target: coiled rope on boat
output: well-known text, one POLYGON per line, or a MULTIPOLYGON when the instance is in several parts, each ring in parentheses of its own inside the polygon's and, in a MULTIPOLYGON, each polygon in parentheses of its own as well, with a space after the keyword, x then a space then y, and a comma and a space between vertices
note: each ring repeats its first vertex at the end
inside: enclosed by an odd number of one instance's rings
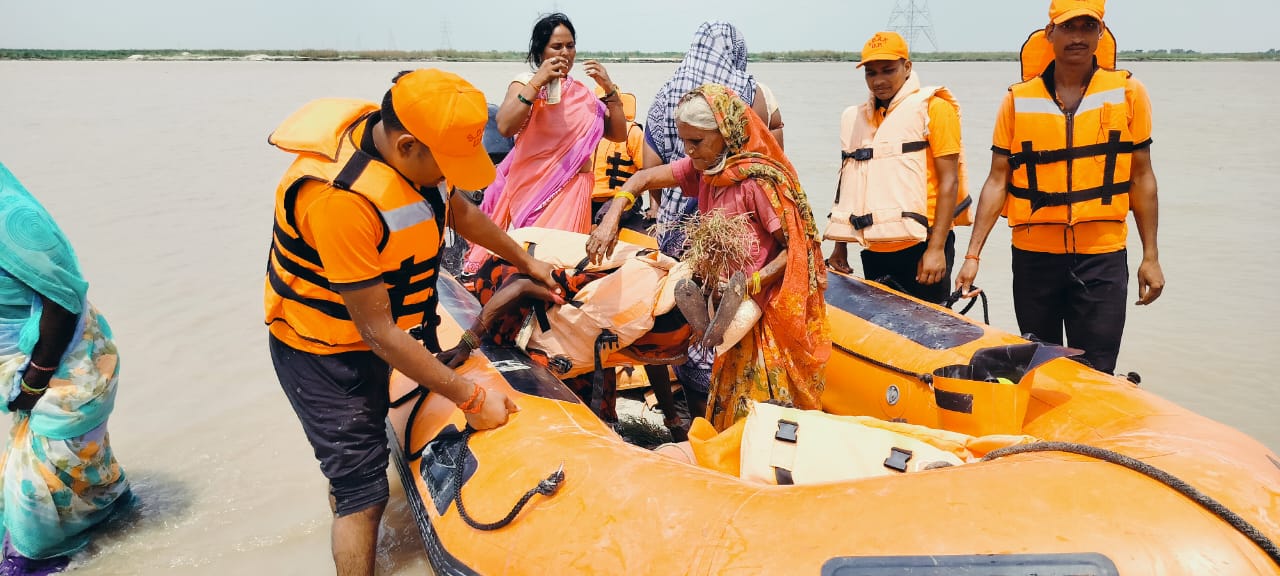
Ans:
POLYGON ((523 495, 504 518, 495 522, 485 523, 476 520, 469 515, 463 502, 462 489, 465 464, 471 455, 469 443, 474 430, 469 428, 463 432, 462 445, 453 474, 453 484, 456 488, 454 499, 461 519, 471 528, 482 531, 492 531, 500 529, 510 524, 519 514, 524 507, 535 495, 552 496, 557 492, 565 477, 563 464, 557 469, 523 495))
POLYGON ((1043 452, 1064 452, 1088 457, 1118 465, 1147 476, 1173 489, 1215 515, 1253 542, 1267 554, 1273 562, 1280 566, 1280 548, 1249 522, 1211 497, 1201 492, 1184 481, 1151 465, 1131 457, 1112 451, 1082 444, 1066 442, 1039 442, 1030 444, 1012 446, 995 450, 983 457, 983 462, 1017 454, 1043 452))

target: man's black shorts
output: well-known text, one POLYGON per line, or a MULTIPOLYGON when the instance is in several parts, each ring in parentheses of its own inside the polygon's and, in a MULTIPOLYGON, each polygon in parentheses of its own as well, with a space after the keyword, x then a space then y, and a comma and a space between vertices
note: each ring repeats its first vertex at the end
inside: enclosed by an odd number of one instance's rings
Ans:
POLYGON ((324 475, 330 480, 338 515, 344 515, 384 501, 389 450, 385 424, 388 408, 390 366, 372 352, 365 351, 320 355, 297 350, 270 336, 269 341, 270 352, 280 384, 299 418, 324 475))

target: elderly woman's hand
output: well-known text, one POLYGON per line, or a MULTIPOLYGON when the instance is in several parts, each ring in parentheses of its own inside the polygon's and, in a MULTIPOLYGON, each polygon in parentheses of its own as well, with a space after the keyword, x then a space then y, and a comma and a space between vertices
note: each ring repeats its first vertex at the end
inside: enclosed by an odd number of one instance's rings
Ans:
POLYGON ((620 224, 620 216, 616 214, 614 210, 610 210, 591 234, 586 245, 586 254, 592 264, 599 264, 611 256, 617 243, 620 224))
POLYGON ((585 60, 583 68, 585 74, 595 80, 598 85, 608 94, 616 89, 616 87, 611 80, 607 71, 603 65, 595 60, 585 60))

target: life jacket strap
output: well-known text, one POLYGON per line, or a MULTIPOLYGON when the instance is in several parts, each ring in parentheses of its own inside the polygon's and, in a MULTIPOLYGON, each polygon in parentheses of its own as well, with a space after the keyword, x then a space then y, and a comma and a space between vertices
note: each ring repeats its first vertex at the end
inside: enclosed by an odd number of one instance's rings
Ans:
POLYGON ((1118 154, 1131 153, 1138 148, 1133 141, 1120 141, 1121 133, 1117 130, 1109 131, 1109 138, 1106 142, 1076 147, 1052 150, 1038 150, 1030 149, 1025 142, 1023 150, 1009 155, 1010 168, 1015 170, 1024 165, 1028 166, 1105 156, 1111 161, 1118 154))
POLYGON ((1083 190, 1059 193, 1047 193, 1042 191, 1009 185, 1007 189, 1010 195, 1031 202, 1033 212, 1043 207, 1062 206, 1085 202, 1097 199, 1103 199, 1105 204, 1109 204, 1112 197, 1129 193, 1131 182, 1125 181, 1083 190))
MULTIPOLYGON (((849 221, 855 230, 862 230, 875 224, 874 214, 865 214, 858 216, 850 215, 849 221)), ((929 228, 928 218, 916 212, 903 211, 900 216, 916 221, 926 228, 929 228)))
POLYGON ((798 422, 780 418, 777 422, 777 430, 775 434, 775 440, 770 456, 770 464, 774 471, 776 484, 781 485, 794 485, 792 470, 794 466, 796 446, 798 439, 798 422))
MULTIPOLYGON (((842 161, 848 159, 852 159, 856 161, 866 161, 874 158, 874 148, 860 148, 852 151, 842 151, 841 156, 842 161)), ((923 150, 928 147, 928 141, 918 141, 906 142, 901 145, 901 154, 907 154, 923 150)))

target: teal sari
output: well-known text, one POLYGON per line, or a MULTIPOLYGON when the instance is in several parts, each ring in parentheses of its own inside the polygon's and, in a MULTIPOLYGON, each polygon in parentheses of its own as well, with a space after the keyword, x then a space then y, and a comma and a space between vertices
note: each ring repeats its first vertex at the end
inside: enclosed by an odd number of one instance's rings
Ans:
POLYGON ((128 483, 110 448, 106 424, 113 407, 119 372, 118 358, 107 321, 85 300, 88 286, 81 274, 75 254, 65 236, 42 207, 5 167, 0 163, 0 411, 8 411, 7 403, 18 396, 20 382, 30 363, 30 355, 38 339, 43 297, 78 315, 76 331, 51 380, 48 389, 32 410, 15 412, 8 447, 0 458, 0 513, 4 531, 15 551, 29 558, 48 558, 70 554, 86 546, 88 530, 105 519, 129 492, 128 483))

